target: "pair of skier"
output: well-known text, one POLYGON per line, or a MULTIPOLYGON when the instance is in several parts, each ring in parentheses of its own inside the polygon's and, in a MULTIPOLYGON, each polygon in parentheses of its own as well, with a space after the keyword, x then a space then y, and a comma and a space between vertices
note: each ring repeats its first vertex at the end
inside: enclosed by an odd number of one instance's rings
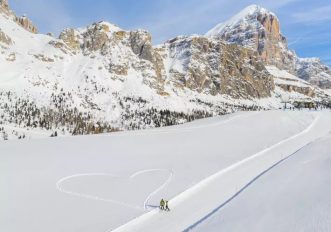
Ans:
POLYGON ((168 201, 163 199, 161 199, 160 204, 160 208, 161 210, 170 211, 170 209, 168 205, 168 201))

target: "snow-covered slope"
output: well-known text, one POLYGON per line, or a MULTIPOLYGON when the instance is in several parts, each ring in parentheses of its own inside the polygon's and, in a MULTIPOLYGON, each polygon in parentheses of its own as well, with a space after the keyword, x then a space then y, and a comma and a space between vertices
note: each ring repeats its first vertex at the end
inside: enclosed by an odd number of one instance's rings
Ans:
POLYGON ((182 231, 195 223, 231 197, 257 175, 296 150, 331 130, 330 112, 302 111, 270 111, 266 112, 247 112, 197 121, 192 123, 168 128, 131 132, 124 132, 99 136, 85 136, 25 141, 11 141, 0 144, 0 193, 2 201, 0 209, 0 231, 43 231, 56 232, 60 231, 101 232, 110 231, 124 225, 118 231, 182 231), (155 208, 162 197, 170 200, 171 213, 160 212, 155 208), (137 217, 135 221, 125 224, 137 217))
POLYGON ((331 134, 326 136, 311 143, 272 169, 249 186, 228 204, 221 208, 198 226, 192 231, 206 231, 210 232, 227 231, 231 232, 264 231, 318 231, 322 232, 331 231, 331 223, 330 219, 331 215, 331 190, 330 185, 326 184, 331 181, 330 169, 331 151, 331 134))

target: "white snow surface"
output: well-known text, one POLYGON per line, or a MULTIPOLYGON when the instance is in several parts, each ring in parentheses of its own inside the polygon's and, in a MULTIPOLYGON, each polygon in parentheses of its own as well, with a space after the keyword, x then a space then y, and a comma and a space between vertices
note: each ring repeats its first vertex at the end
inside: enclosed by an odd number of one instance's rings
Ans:
POLYGON ((0 193, 1 197, 0 220, 0 231, 14 232, 19 231, 78 232, 135 231, 182 231, 189 228, 232 197, 242 188, 260 174, 281 160, 320 137, 324 136, 331 131, 331 111, 268 111, 266 112, 248 112, 201 120, 175 127, 131 132, 123 132, 99 136, 84 136, 23 141, 8 141, 0 143, 0 193), (156 207, 162 197, 170 200, 171 213, 161 212, 156 207))
POLYGON ((309 144, 289 158, 270 170, 246 188, 243 192, 196 227, 193 231, 206 231, 210 232, 229 231, 243 232, 252 231, 315 231, 324 232, 331 231, 331 189, 329 184, 331 181, 330 167, 331 163, 331 134, 328 135, 309 144))

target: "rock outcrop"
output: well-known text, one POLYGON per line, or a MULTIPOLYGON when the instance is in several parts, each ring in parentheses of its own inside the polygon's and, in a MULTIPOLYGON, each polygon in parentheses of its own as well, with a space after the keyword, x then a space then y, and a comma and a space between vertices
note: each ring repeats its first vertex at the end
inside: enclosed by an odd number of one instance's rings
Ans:
POLYGON ((37 27, 33 24, 31 20, 25 16, 19 17, 12 11, 11 10, 9 6, 8 0, 0 0, 0 13, 3 13, 13 19, 15 22, 28 31, 32 33, 38 33, 38 31, 37 27))
POLYGON ((160 55, 153 47, 152 43, 151 36, 148 32, 142 30, 132 31, 126 31, 112 24, 105 22, 99 22, 91 25, 84 29, 79 30, 67 29, 61 33, 59 39, 63 41, 70 49, 81 53, 86 56, 94 57, 96 54, 100 54, 104 57, 106 65, 106 69, 112 74, 122 77, 127 76, 130 70, 138 73, 144 77, 145 83, 163 93, 163 87, 165 79, 165 69, 162 57, 160 55))
POLYGON ((38 31, 37 27, 33 24, 31 20, 25 16, 21 16, 23 17, 17 17, 16 16, 15 21, 25 29, 30 32, 35 34, 39 32, 38 31))
POLYGON ((12 43, 12 39, 7 35, 0 29, 0 44, 1 42, 7 45, 13 44, 12 43))
POLYGON ((8 0, 0 0, 0 8, 1 8, 8 11, 9 9, 9 7, 8 0))
POLYGON ((130 41, 131 47, 133 52, 141 58, 145 60, 150 61, 154 66, 158 80, 162 82, 164 78, 165 74, 164 72, 165 70, 164 63, 162 58, 158 52, 153 48, 151 35, 147 31, 139 30, 137 31, 130 32, 130 41))
POLYGON ((60 33, 59 39, 63 40, 64 43, 71 49, 75 51, 80 49, 79 33, 76 30, 72 29, 66 29, 60 33))
POLYGON ((170 78, 176 86, 189 88, 189 89, 213 95, 222 94, 228 95, 235 98, 260 98, 269 97, 274 88, 273 78, 266 70, 257 53, 251 50, 235 45, 230 45, 220 41, 200 36, 194 36, 192 37, 179 37, 169 41, 166 46, 169 51, 169 55, 168 59, 172 60, 171 64, 168 71, 170 78))

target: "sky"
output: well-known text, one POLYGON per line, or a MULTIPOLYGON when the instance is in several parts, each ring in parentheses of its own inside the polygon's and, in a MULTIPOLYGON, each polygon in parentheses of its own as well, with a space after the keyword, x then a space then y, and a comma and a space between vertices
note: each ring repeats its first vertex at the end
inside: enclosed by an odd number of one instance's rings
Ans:
POLYGON ((136 0, 9 0, 12 9, 19 15, 26 14, 37 26, 41 33, 53 32, 56 36, 65 28, 71 27, 75 28, 85 26, 103 20, 113 23, 126 30, 139 29, 144 29, 151 32, 154 44, 158 44, 179 35, 204 34, 219 23, 228 19, 250 4, 258 4, 276 13, 280 19, 282 32, 287 38, 291 49, 295 50, 300 57, 320 57, 323 61, 331 66, 331 0, 257 0, 253 1, 247 0, 136 0))

